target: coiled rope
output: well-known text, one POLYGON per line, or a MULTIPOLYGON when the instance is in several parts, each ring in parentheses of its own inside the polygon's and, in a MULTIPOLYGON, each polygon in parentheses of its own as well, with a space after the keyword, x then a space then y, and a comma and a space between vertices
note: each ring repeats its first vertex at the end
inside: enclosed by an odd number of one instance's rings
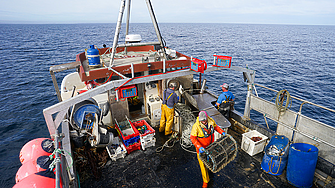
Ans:
POLYGON ((177 141, 177 138, 176 140, 178 133, 176 132, 174 132, 169 139, 165 142, 163 146, 157 147, 156 150, 157 153, 161 152, 164 148, 164 147, 171 148, 172 148, 177 141), (169 145, 170 142, 172 142, 172 145, 169 145))
POLYGON ((279 112, 279 114, 284 113, 287 109, 291 108, 292 103, 292 99, 288 91, 286 90, 282 90, 278 92, 276 96, 275 105, 277 109, 279 112), (284 106, 284 103, 286 97, 286 102, 284 106), (290 104, 290 108, 289 106, 290 104))
MULTIPOLYGON (((190 139, 190 136, 193 125, 195 123, 196 119, 196 118, 193 114, 190 107, 185 105, 186 104, 177 103, 175 106, 176 111, 178 111, 179 115, 182 119, 183 126, 182 127, 182 136, 181 136, 179 141, 180 141, 181 148, 188 152, 192 153, 196 153, 196 151, 192 151, 188 149, 193 146, 193 144, 190 139)), ((174 146, 174 144, 178 141, 177 138, 178 138, 176 134, 172 134, 170 138, 165 143, 163 146, 157 148, 156 151, 156 152, 160 152, 166 147, 170 148, 174 146), (172 145, 168 145, 171 143, 172 141, 172 145)))

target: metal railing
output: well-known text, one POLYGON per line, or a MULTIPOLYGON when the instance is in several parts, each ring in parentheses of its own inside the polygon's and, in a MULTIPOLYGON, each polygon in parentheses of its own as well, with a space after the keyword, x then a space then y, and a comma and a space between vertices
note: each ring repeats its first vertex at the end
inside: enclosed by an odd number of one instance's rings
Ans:
MULTIPOLYGON (((320 152, 320 156, 328 161, 333 164, 335 164, 335 157, 329 154, 334 150, 335 146, 333 135, 335 134, 335 127, 329 125, 321 122, 302 114, 303 105, 308 104, 335 113, 335 110, 298 98, 299 97, 290 96, 291 98, 301 102, 299 109, 296 113, 292 110, 288 109, 283 113, 279 112, 274 103, 266 100, 259 97, 255 87, 253 88, 258 96, 252 95, 250 108, 259 112, 263 114, 265 121, 267 117, 277 123, 276 134, 284 135, 291 139, 291 142, 304 142, 318 145, 320 152)), ((266 89, 278 93, 279 91, 275 90, 259 84, 253 84, 266 89)))

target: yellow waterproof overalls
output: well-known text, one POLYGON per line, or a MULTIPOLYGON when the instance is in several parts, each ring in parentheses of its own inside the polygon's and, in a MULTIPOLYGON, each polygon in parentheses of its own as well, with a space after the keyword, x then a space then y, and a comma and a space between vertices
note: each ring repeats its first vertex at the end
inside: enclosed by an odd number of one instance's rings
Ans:
MULTIPOLYGON (((172 133, 173 120, 174 114, 174 107, 170 108, 165 104, 162 104, 161 107, 161 116, 159 132, 163 132, 165 129, 165 135, 168 135, 172 133)), ((169 97, 165 100, 168 101, 170 97, 175 93, 173 92, 168 96, 169 97)))

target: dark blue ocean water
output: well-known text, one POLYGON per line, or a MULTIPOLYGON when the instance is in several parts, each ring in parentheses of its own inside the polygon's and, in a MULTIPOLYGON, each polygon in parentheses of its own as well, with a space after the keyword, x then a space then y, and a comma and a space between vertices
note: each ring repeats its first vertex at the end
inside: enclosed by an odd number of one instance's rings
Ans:
MULTIPOLYGON (((310 26, 276 25, 222 24, 160 24, 161 33, 168 46, 186 55, 205 59, 208 63, 212 63, 214 53, 233 56, 233 65, 247 67, 256 71, 256 82, 277 90, 286 89, 293 95, 335 110, 335 26, 310 26)), ((0 187, 12 187, 15 183, 15 174, 21 165, 19 161, 19 152, 22 146, 28 141, 38 137, 50 137, 42 114, 42 110, 58 102, 49 73, 49 67, 53 65, 75 61, 75 55, 94 44, 100 47, 104 44, 111 47, 113 39, 115 24, 75 24, 73 25, 0 25, 0 54, 1 60, 0 79, 0 118, 0 187)), ((234 71, 224 71, 220 73, 206 73, 207 85, 212 92, 219 94, 220 90, 218 86, 225 82, 230 84, 231 91, 236 95, 236 109, 243 113, 247 88, 243 80, 242 73, 234 71)), ((334 114, 305 104, 303 113, 325 123, 335 126, 334 114)), ((141 34, 144 42, 156 41, 156 35, 151 24, 132 24, 130 32, 141 34)), ((276 93, 266 91, 258 87, 257 91, 262 98, 272 99, 276 93)), ((66 72, 56 74, 59 84, 66 72)), ((299 105, 294 103, 292 109, 298 110, 299 105)), ((262 117, 255 119, 264 124, 262 117)), ((124 35, 120 34, 120 41, 124 39, 124 35)))

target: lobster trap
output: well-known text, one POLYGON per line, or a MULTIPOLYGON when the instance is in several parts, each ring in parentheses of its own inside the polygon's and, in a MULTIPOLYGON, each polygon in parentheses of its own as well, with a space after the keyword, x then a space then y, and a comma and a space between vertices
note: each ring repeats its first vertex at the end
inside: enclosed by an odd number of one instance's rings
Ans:
POLYGON ((209 169, 214 173, 218 172, 222 169, 228 164, 235 159, 238 149, 236 141, 235 141, 231 135, 228 134, 224 137, 219 139, 211 144, 207 147, 206 146, 205 152, 199 155, 199 157, 204 164, 209 169))

